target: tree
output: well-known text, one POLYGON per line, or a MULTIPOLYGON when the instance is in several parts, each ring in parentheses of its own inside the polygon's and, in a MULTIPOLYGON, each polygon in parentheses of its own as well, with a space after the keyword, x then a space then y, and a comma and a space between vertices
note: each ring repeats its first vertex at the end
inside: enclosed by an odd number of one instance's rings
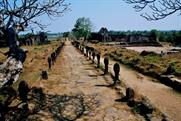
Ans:
POLYGON ((73 35, 78 39, 81 37, 84 37, 84 40, 88 38, 89 36, 90 38, 92 26, 92 23, 89 18, 81 17, 83 18, 78 18, 75 24, 73 29, 72 30, 73 35))
POLYGON ((14 1, 8 0, 2 0, 0 3, 0 14, 3 21, 7 28, 12 25, 14 24, 24 27, 28 26, 28 23, 32 23, 36 24, 40 27, 43 27, 40 23, 35 20, 34 18, 38 17, 44 14, 51 18, 52 17, 57 17, 62 15, 68 8, 69 4, 64 3, 65 0, 12 0, 14 1))
POLYGON ((160 40, 158 40, 159 36, 159 32, 155 29, 152 29, 150 32, 151 37, 155 38, 157 42, 158 41, 160 40))
POLYGON ((177 12, 180 12, 181 10, 181 1, 179 0, 123 0, 127 3, 130 4, 134 4, 133 8, 138 12, 139 12, 145 9, 146 10, 151 10, 152 12, 151 14, 145 13, 140 15, 150 21, 153 20, 159 20, 164 18, 168 16, 177 12))
MULTIPOLYGON (((7 38, 4 40, 9 41, 8 38, 13 38, 9 36, 13 36, 12 32, 13 33, 17 34, 17 30, 21 31, 25 28, 30 24, 34 24, 38 25, 41 29, 45 27, 44 25, 43 25, 35 19, 35 18, 39 17, 43 15, 46 15, 51 18, 53 17, 57 17, 62 16, 62 15, 68 8, 69 4, 67 4, 66 5, 65 0, 1 0, 0 3, 0 30, 3 31, 3 32, 7 38), (9 33, 10 33, 12 34, 10 35, 6 35, 9 33)), ((9 42, 8 42, 10 47, 11 46, 9 42)))
POLYGON ((181 40, 180 42, 181 38, 181 31, 178 31, 176 34, 176 39, 175 43, 176 45, 180 45, 181 47, 181 40))
POLYGON ((71 32, 64 32, 63 35, 63 37, 69 37, 70 33, 71 32))

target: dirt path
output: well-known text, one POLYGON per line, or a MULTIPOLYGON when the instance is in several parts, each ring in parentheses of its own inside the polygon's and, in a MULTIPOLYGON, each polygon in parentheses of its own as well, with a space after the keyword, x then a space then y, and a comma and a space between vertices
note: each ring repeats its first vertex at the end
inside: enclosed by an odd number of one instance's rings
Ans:
MULTIPOLYGON (((52 71, 49 71, 49 79, 47 80, 42 80, 33 84, 36 86, 41 87, 43 88, 45 93, 48 94, 55 95, 67 95, 71 96, 80 95, 84 98, 84 102, 86 106, 85 110, 83 114, 80 118, 77 119, 77 121, 131 121, 135 121, 142 120, 142 118, 132 113, 131 110, 125 103, 115 102, 116 99, 120 98, 115 90, 115 89, 109 88, 105 85, 107 85, 110 83, 111 79, 109 76, 101 76, 100 74, 91 63, 70 44, 70 42, 66 42, 66 43, 60 55, 57 59, 56 63, 53 67, 52 71)), ((47 119, 45 120, 54 120, 54 118, 48 111, 44 110, 44 115, 45 116, 41 117, 41 120, 47 119)), ((72 110, 74 109, 69 109, 72 110)))
MULTIPOLYGON (((154 82, 152 81, 156 81, 155 79, 145 76, 129 68, 124 66, 125 65, 120 65, 120 78, 126 85, 134 88, 138 93, 143 95, 149 98, 152 104, 153 104, 158 108, 170 118, 175 121, 181 121, 181 114, 180 116, 181 110, 181 94, 166 86, 162 84, 154 82)), ((116 61, 111 60, 109 66, 109 71, 110 69, 113 74, 113 66, 116 61)), ((103 62, 103 57, 101 60, 102 64, 103 62)))
POLYGON ((149 46, 145 47, 126 47, 126 49, 135 50, 133 51, 141 52, 145 50, 148 51, 152 51, 160 54, 161 52, 161 51, 165 53, 166 53, 171 50, 173 49, 177 49, 180 50, 181 48, 179 47, 168 46, 158 47, 149 46))

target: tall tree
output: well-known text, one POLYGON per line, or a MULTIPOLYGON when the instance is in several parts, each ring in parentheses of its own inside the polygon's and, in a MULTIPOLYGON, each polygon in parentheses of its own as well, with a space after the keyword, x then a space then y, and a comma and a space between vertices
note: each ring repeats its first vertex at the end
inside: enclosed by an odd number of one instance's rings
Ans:
POLYGON ((155 30, 157 29, 152 29, 150 32, 151 37, 155 38, 157 42, 158 41, 160 40, 158 40, 159 36, 159 31, 155 30))
POLYGON ((177 12, 179 12, 180 15, 181 13, 181 0, 123 0, 127 3, 130 4, 134 4, 133 8, 138 12, 139 12, 145 9, 146 10, 151 10, 151 13, 147 13, 147 12, 140 15, 150 21, 153 20, 157 20, 162 19, 168 16, 177 12))
POLYGON ((92 23, 89 18, 81 17, 83 18, 78 18, 75 24, 73 29, 72 30, 74 36, 78 39, 81 37, 84 37, 84 40, 88 38, 91 34, 92 27, 92 23))

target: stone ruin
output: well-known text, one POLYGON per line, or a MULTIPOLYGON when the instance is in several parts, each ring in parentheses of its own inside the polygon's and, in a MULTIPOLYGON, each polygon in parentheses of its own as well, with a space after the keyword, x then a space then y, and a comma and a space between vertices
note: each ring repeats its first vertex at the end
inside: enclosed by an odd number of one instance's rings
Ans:
POLYGON ((114 82, 114 86, 117 82, 118 80, 119 82, 119 79, 120 67, 118 63, 115 63, 113 67, 113 69, 115 74, 114 81, 113 79, 114 82))
POLYGON ((47 59, 48 65, 48 67, 51 71, 52 66, 55 64, 57 58, 60 53, 62 48, 63 48, 64 44, 63 42, 61 43, 60 44, 56 49, 57 50, 53 51, 47 59))
POLYGON ((48 74, 47 71, 42 71, 41 74, 41 78, 45 80, 49 79, 48 78, 48 74))
POLYGON ((97 68, 101 67, 100 66, 100 53, 97 53, 97 68))
POLYGON ((109 61, 108 57, 105 57, 104 60, 105 69, 104 70, 104 74, 107 74, 108 73, 108 69, 109 61))
POLYGON ((154 106, 150 103, 149 99, 145 97, 141 97, 143 98, 140 100, 135 99, 135 92, 133 88, 129 87, 126 90, 126 95, 122 97, 123 98, 117 100, 117 101, 126 102, 128 106, 132 108, 133 110, 134 111, 143 116, 144 117, 146 121, 150 121, 152 116, 153 111, 155 110, 154 106))
POLYGON ((51 57, 48 57, 47 62, 48 60, 48 66, 50 70, 51 68, 52 61, 51 57))

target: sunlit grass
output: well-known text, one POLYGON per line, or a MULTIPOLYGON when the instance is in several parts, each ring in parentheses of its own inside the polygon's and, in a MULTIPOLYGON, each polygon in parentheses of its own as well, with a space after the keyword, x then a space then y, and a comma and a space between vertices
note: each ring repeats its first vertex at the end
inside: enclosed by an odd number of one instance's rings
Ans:
POLYGON ((131 66, 136 66, 141 68, 145 71, 150 71, 158 73, 164 73, 167 69, 169 65, 169 64, 173 64, 173 65, 175 69, 175 75, 181 77, 181 53, 166 54, 163 56, 160 55, 155 53, 152 53, 145 56, 140 55, 140 53, 133 50, 130 50, 116 46, 112 46, 98 45, 91 44, 93 45, 89 45, 97 49, 97 50, 101 52, 102 56, 107 55, 112 56, 114 59, 115 60, 120 62, 121 63, 131 66), (105 50, 106 48, 106 52, 105 50))
POLYGON ((156 55, 148 55, 144 57, 145 61, 146 61, 151 64, 159 64, 162 60, 162 58, 160 56, 156 55))
MULTIPOLYGON (((6 60, 6 56, 0 53, 0 62, 4 62, 6 60)), ((0 51, 4 53, 8 51, 9 50, 6 46, 6 48, 0 48, 0 51)))
MULTIPOLYGON (((48 57, 55 49, 59 44, 60 43, 56 41, 52 41, 51 44, 42 45, 24 46, 20 47, 28 50, 27 56, 26 60, 23 65, 23 71, 20 75, 19 80, 15 83, 13 84, 13 88, 17 90, 18 85, 20 81, 24 80, 28 82, 28 84, 32 84, 40 78, 40 74, 41 70, 46 70, 47 68, 47 59, 48 57)), ((1 57, 0 55, 0 61, 3 62, 6 60, 6 56, 2 55, 1 57)), ((0 48, 0 50, 4 52, 8 51, 8 48, 0 48)))

